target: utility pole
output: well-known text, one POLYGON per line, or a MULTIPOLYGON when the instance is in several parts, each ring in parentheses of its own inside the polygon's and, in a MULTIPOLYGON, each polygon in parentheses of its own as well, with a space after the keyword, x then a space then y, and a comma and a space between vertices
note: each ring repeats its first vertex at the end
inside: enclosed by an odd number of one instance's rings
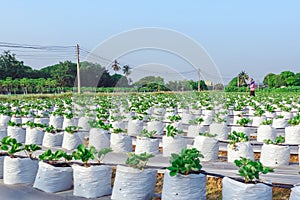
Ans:
POLYGON ((79 46, 80 45, 76 44, 76 51, 77 65, 77 83, 78 91, 79 95, 81 93, 81 89, 80 76, 80 67, 79 52, 79 46))
POLYGON ((198 68, 198 92, 200 92, 201 91, 200 86, 200 68, 198 68))
POLYGON ((239 91, 239 74, 237 77, 237 81, 238 93, 239 91))

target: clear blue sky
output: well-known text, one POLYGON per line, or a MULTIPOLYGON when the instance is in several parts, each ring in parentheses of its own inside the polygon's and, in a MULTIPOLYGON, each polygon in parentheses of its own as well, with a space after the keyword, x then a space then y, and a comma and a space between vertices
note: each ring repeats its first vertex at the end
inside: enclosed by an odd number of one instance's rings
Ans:
MULTIPOLYGON (((39 1, 33 0, 20 1, 14 0, 1 1, 0 23, 1 21, 0 41, 5 42, 46 45, 74 45, 78 42, 81 47, 91 50, 104 40, 111 36, 134 28, 151 27, 161 27, 176 30, 194 39, 205 48, 219 68, 225 82, 242 70, 246 70, 250 76, 260 80, 269 72, 279 73, 284 70, 300 71, 300 1, 280 1, 272 0, 260 1, 256 0, 246 1, 234 0, 222 1, 161 1, 157 0, 147 1, 104 1, 92 0, 88 1, 64 0, 39 1)), ((43 59, 31 60, 22 59, 28 64, 35 68, 40 68, 59 61, 54 59, 43 59)))

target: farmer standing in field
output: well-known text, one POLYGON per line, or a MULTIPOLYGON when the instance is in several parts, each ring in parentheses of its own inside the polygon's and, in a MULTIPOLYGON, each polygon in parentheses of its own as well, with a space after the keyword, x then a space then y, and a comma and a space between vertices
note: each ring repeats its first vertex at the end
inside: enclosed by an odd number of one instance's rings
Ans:
POLYGON ((253 78, 251 78, 249 79, 250 85, 249 83, 250 91, 250 96, 255 96, 255 87, 256 89, 255 80, 254 82, 253 78))

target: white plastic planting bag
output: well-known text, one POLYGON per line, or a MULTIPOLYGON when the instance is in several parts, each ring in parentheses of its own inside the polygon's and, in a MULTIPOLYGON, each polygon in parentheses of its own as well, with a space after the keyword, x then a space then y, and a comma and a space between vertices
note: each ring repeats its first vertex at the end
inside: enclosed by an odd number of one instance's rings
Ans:
POLYGON ((187 113, 182 113, 182 123, 185 124, 191 124, 189 122, 190 120, 194 120, 195 119, 195 115, 187 113))
POLYGON ((150 154, 157 154, 159 151, 159 140, 157 139, 142 137, 137 137, 136 140, 135 154, 140 154, 146 152, 150 154))
POLYGON ((3 171, 4 157, 6 156, 0 156, 0 179, 4 178, 3 177, 3 171))
POLYGON ((39 163, 39 167, 35 180, 33 187, 41 190, 47 192, 52 193, 66 190, 71 188, 72 187, 72 183, 73 173, 72 167, 56 167, 42 161, 40 162, 39 163))
POLYGON ((290 144, 300 144, 300 125, 296 125, 298 126, 294 126, 286 127, 285 130, 285 143, 290 144))
POLYGON ((72 133, 64 132, 64 134, 62 144, 62 148, 64 148, 68 150, 72 150, 77 148, 78 145, 83 143, 80 138, 78 134, 80 133, 78 132, 72 133))
POLYGON ((260 125, 263 121, 264 120, 267 118, 265 116, 257 117, 259 116, 255 117, 252 117, 252 124, 251 125, 256 127, 260 126, 260 125))
POLYGON ((38 160, 32 160, 29 158, 12 158, 8 156, 5 156, 4 161, 3 176, 3 180, 4 184, 16 184, 20 183, 27 184, 33 184, 35 179, 38 168, 38 160))
POLYGON ((166 170, 164 174, 164 178, 162 194, 162 200, 205 200, 206 198, 206 176, 202 174, 194 174, 184 175, 178 174, 175 176, 171 177, 169 174, 169 170, 166 170))
POLYGON ((111 184, 112 168, 108 166, 95 166, 85 167, 77 165, 72 166, 73 170, 74 186, 73 195, 88 198, 95 198, 111 194, 111 184))
POLYGON ((11 137, 16 139, 18 142, 23 143, 25 142, 26 133, 25 129, 24 129, 20 127, 16 127, 8 126, 7 131, 7 135, 11 137))
POLYGON ((139 120, 129 120, 128 122, 128 126, 127 131, 128 135, 132 136, 136 136, 140 134, 143 129, 143 121, 139 120))
POLYGON ((254 160, 254 154, 253 149, 250 143, 248 142, 242 142, 240 143, 236 143, 236 147, 234 149, 232 145, 228 144, 227 149, 227 154, 228 162, 234 162, 234 160, 239 160, 241 156, 249 159, 254 160))
POLYGON ((182 149, 186 147, 187 145, 187 141, 183 138, 179 136, 175 136, 173 139, 173 137, 163 136, 162 140, 163 150, 163 155, 164 157, 171 156, 172 153, 180 153, 182 149))
POLYGON ((124 199, 133 200, 141 200, 152 199, 154 193, 156 181, 156 170, 150 169, 146 169, 142 170, 136 169, 130 167, 122 166, 118 165, 117 167, 115 180, 113 189, 111 199, 116 200, 124 199))
POLYGON ((89 134, 89 146, 94 146, 97 150, 101 150, 103 148, 109 148, 110 144, 110 140, 109 136, 108 131, 98 128, 91 128, 89 134))
POLYGON ((158 135, 162 135, 164 130, 164 126, 163 122, 159 121, 151 121, 147 123, 147 130, 150 131, 154 131, 152 130, 156 131, 157 136, 158 135))
POLYGON ((83 131, 89 131, 90 129, 89 123, 88 122, 92 119, 88 117, 80 117, 78 121, 78 126, 82 128, 83 131))
POLYGON ((49 124, 49 118, 36 118, 35 117, 34 122, 37 123, 43 124, 48 126, 49 124))
POLYGON ((292 188, 291 187, 291 191, 289 200, 299 200, 300 198, 300 186, 296 186, 292 188))
POLYGON ((270 144, 263 144, 261 150, 261 154, 260 159, 261 163, 265 166, 271 167, 275 167, 289 165, 290 155, 290 148, 289 146, 285 146, 270 144))
POLYGON ((18 117, 12 116, 10 120, 11 121, 17 124, 21 124, 22 122, 22 118, 18 117))
POLYGON ((275 140, 276 136, 276 132, 274 128, 270 125, 260 125, 257 130, 257 141, 259 142, 263 142, 264 140, 271 139, 273 141, 275 140))
POLYGON ((66 127, 71 126, 75 126, 75 122, 74 118, 70 119, 69 119, 65 117, 63 121, 63 125, 62 128, 64 131, 66 127))
POLYGON ((224 177, 222 181, 222 199, 225 200, 242 200, 240 199, 249 200, 272 200, 272 187, 266 185, 261 183, 255 184, 247 184, 240 182, 234 180, 226 177, 224 177))
POLYGON ((224 123, 214 123, 210 124, 209 128, 209 132, 213 135, 216 135, 216 138, 219 139, 224 140, 228 139, 228 135, 229 129, 227 126, 227 124, 223 122, 224 123))
POLYGON ((277 118, 279 119, 273 119, 272 127, 273 126, 275 128, 285 128, 287 125, 287 120, 282 118, 277 118))
POLYGON ((122 121, 114 121, 112 122, 111 123, 113 128, 115 129, 120 128, 120 129, 125 130, 125 123, 122 121))
POLYGON ((213 120, 213 116, 209 115, 204 115, 203 117, 202 115, 203 121, 201 124, 204 125, 210 125, 211 124, 213 120))
POLYGON ((200 158, 201 161, 213 161, 218 159, 219 146, 218 142, 219 141, 214 138, 202 136, 196 136, 194 140, 194 148, 198 149, 204 157, 205 158, 200 158))
POLYGON ((7 136, 7 128, 1 127, 0 130, 0 140, 1 140, 5 137, 7 136))
POLYGON ((110 142, 110 146, 114 152, 131 152, 132 150, 132 138, 130 136, 124 135, 121 133, 117 133, 119 134, 112 133, 111 136, 110 142))
POLYGON ((44 132, 42 129, 36 128, 32 128, 28 127, 27 129, 26 127, 26 135, 25 144, 31 144, 42 145, 43 142, 44 132))
POLYGON ((64 119, 63 116, 60 116, 50 115, 49 124, 50 127, 51 125, 55 128, 57 129, 61 129, 62 128, 64 119))
POLYGON ((63 132, 53 133, 45 132, 42 145, 46 147, 51 147, 62 146, 62 143, 64 134, 63 132))
POLYGON ((5 127, 9 126, 8 125, 8 121, 10 121, 11 117, 6 115, 1 114, 0 117, 0 126, 5 127))
POLYGON ((201 131, 201 133, 205 132, 205 127, 201 125, 191 125, 188 127, 187 136, 190 137, 194 137, 198 136, 201 131))

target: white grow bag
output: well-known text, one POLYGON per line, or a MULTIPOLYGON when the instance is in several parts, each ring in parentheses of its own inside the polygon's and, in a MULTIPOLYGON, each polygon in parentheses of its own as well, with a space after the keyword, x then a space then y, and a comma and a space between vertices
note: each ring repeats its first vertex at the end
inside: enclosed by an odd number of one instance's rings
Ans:
POLYGON ((191 125, 188 127, 187 136, 190 137, 194 137, 198 136, 200 132, 203 133, 205 132, 205 127, 202 125, 191 125))
POLYGON ((3 176, 3 180, 4 184, 16 184, 20 183, 25 184, 33 184, 35 179, 38 168, 38 160, 32 160, 29 158, 12 158, 8 156, 5 156, 4 161, 3 176))
POLYGON ((7 131, 7 136, 9 136, 16 139, 19 143, 24 143, 25 141, 26 133, 25 129, 24 129, 21 127, 16 127, 8 126, 7 131))
POLYGON ((43 142, 44 132, 42 129, 36 128, 32 128, 28 127, 27 129, 26 127, 26 135, 25 144, 31 144, 42 145, 43 142))
POLYGON ((294 126, 286 127, 285 130, 285 143, 290 144, 298 144, 299 146, 300 142, 300 125, 296 125, 298 126, 294 126))
POLYGON ((37 123, 43 124, 48 126, 49 124, 49 120, 50 122, 49 118, 36 118, 35 117, 34 122, 37 123))
POLYGON ((249 137, 250 137, 250 131, 251 131, 250 127, 236 126, 234 126, 231 128, 231 132, 235 131, 238 132, 242 132, 249 137))
POLYGON ((147 123, 147 130, 150 131, 154 131, 152 130, 156 131, 157 136, 158 135, 162 135, 164 130, 164 126, 163 122, 159 121, 151 121, 147 123))
POLYGON ((72 167, 56 167, 42 161, 40 162, 39 163, 39 167, 35 180, 33 187, 41 190, 46 192, 53 193, 66 190, 71 188, 72 187, 72 183, 73 173, 72 167))
POLYGON ((194 140, 194 148, 198 149, 204 157, 205 158, 200 158, 201 161, 213 161, 218 159, 219 146, 218 142, 219 141, 214 138, 202 136, 196 136, 194 140))
POLYGON ((1 140, 5 137, 7 136, 7 128, 1 127, 0 130, 0 140, 1 140))
POLYGON ((90 130, 89 121, 92 119, 88 117, 80 117, 78 121, 78 126, 82 128, 81 130, 85 131, 89 131, 90 130))
POLYGON ((241 156, 249 159, 254 160, 254 154, 253 149, 250 143, 248 142, 239 142, 241 143, 236 143, 236 147, 234 149, 229 143, 227 146, 227 154, 228 162, 234 162, 234 160, 239 160, 241 156))
POLYGON ((132 150, 132 138, 130 136, 122 134, 123 133, 117 133, 119 134, 112 133, 111 135, 110 146, 114 152, 131 152, 132 150))
POLYGON ((169 170, 166 170, 164 174, 164 178, 162 194, 162 200, 205 200, 206 198, 206 176, 202 174, 194 174, 184 175, 178 174, 175 176, 171 177, 169 174, 169 170))
POLYGON ((216 138, 219 139, 224 140, 228 139, 228 136, 229 128, 228 128, 226 123, 224 122, 222 123, 214 123, 210 124, 209 128, 209 132, 213 135, 216 135, 216 138))
POLYGON ((53 133, 45 132, 42 145, 46 147, 51 147, 62 146, 62 143, 64 134, 63 132, 53 133))
POLYGON ((183 138, 179 136, 175 136, 173 139, 173 137, 169 137, 165 135, 162 139, 163 151, 163 155, 164 157, 171 156, 172 153, 180 153, 183 148, 186 148, 187 144, 187 141, 183 138))
POLYGON ((300 188, 299 184, 295 186, 296 187, 291 188, 291 191, 289 200, 299 200, 300 198, 300 188))
POLYGON ((69 133, 65 131, 64 134, 62 144, 62 148, 69 150, 71 150, 76 149, 78 145, 83 143, 83 141, 81 141, 80 136, 79 137, 80 132, 69 133))
POLYGON ((140 134, 143 129, 143 121, 139 120, 130 120, 129 119, 128 124, 127 132, 129 136, 136 136, 140 134))
POLYGON ((49 126, 51 126, 51 125, 56 129, 62 129, 63 125, 64 117, 62 116, 50 115, 49 122, 49 126))
POLYGON ((111 123, 113 128, 115 129, 120 128, 120 129, 125 130, 125 123, 122 121, 114 121, 112 122, 111 123))
POLYGON ((261 150, 261 154, 260 159, 261 163, 265 166, 271 167, 275 167, 289 165, 290 155, 290 148, 289 146, 285 146, 270 144, 263 144, 261 150))
POLYGON ((158 154, 159 150, 159 140, 157 139, 148 138, 144 137, 137 137, 136 140, 135 154, 140 154, 146 152, 150 154, 158 154))
POLYGON ((266 185, 261 183, 255 184, 247 184, 240 182, 234 180, 226 177, 224 177, 222 181, 222 199, 225 200, 242 200, 240 199, 249 200, 272 200, 272 187, 266 185))
POLYGON ((73 170, 74 184, 74 188, 73 192, 74 196, 79 196, 87 198, 95 198, 111 194, 111 184, 112 168, 108 166, 95 166, 85 167, 77 165, 72 166, 73 170))
POLYGON ((255 127, 257 127, 261 125, 262 123, 266 118, 265 116, 260 116, 262 117, 255 116, 257 117, 252 117, 252 124, 251 125, 255 127))
POLYGON ((156 170, 150 169, 146 169, 142 170, 136 169, 129 167, 118 165, 117 167, 115 180, 113 189, 111 199, 116 200, 122 199, 135 200, 143 200, 152 199, 154 193, 156 181, 156 170))
POLYGON ((66 127, 71 126, 75 126, 75 122, 74 118, 70 119, 69 119, 65 117, 63 121, 63 125, 62 128, 64 131, 66 127))
POLYGON ((287 120, 283 118, 279 118, 277 119, 273 119, 272 127, 273 126, 275 128, 285 128, 287 125, 287 120))
POLYGON ((108 131, 98 128, 91 128, 89 134, 89 146, 93 146, 98 150, 100 150, 104 148, 109 148, 110 144, 110 140, 108 131))
POLYGON ((5 156, 0 156, 0 179, 4 178, 3 177, 3 170, 4 160, 5 156))
POLYGON ((7 127, 8 125, 8 121, 10 121, 11 117, 6 115, 1 114, 0 117, 0 126, 3 127, 7 127))
POLYGON ((276 137, 276 132, 274 128, 270 125, 260 125, 257 130, 257 140, 258 142, 262 142, 267 139, 272 139, 270 140, 274 141, 276 137))

